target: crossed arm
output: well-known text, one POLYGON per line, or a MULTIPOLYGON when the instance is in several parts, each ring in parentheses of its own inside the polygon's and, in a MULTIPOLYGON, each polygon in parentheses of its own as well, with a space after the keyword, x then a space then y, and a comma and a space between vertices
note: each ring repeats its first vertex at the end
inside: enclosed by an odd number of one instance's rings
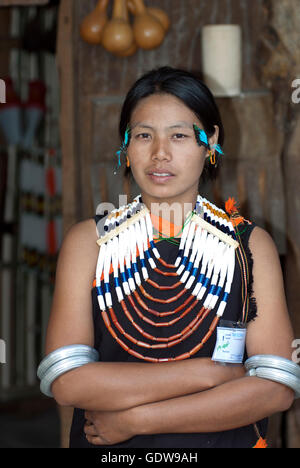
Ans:
MULTIPOLYGON (((136 434, 181 432, 213 432, 244 426, 279 411, 285 410, 292 404, 293 393, 283 385, 253 377, 245 377, 243 367, 221 366, 204 357, 190 360, 157 364, 141 363, 96 363, 87 365, 64 374, 53 383, 52 391, 59 404, 86 409, 87 422, 85 431, 90 442, 97 444, 113 444, 126 440, 136 434)), ((83 222, 72 228, 61 249, 58 265, 55 292, 47 336, 47 353, 63 345, 75 343, 93 344, 93 330, 92 317, 82 314, 81 310, 91 310, 90 286, 95 268, 93 262, 97 257, 97 252, 93 250, 89 222, 83 222)), ((273 242, 266 232, 256 227, 249 238, 254 262, 254 292, 258 308, 258 317, 249 324, 247 335, 247 351, 249 356, 256 354, 277 354, 291 359, 291 344, 293 336, 286 306, 279 260, 273 242)))

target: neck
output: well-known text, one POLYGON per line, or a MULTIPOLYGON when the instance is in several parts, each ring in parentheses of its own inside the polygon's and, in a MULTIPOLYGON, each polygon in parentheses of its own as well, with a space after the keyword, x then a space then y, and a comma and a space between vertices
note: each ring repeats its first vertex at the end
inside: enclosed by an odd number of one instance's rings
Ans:
POLYGON ((191 212, 195 207, 196 202, 198 193, 196 192, 191 195, 183 197, 173 198, 155 198, 145 193, 141 193, 143 202, 147 207, 151 214, 163 218, 167 222, 172 223, 178 226, 182 226, 189 212, 191 212))

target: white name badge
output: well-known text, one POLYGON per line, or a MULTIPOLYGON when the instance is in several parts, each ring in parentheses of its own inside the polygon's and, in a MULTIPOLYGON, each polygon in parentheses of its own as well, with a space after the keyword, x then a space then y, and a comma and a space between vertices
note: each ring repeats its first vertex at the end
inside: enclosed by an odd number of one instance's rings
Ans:
POLYGON ((212 360, 221 362, 234 363, 242 363, 244 354, 246 335, 246 328, 233 328, 225 327, 219 326, 221 327, 217 327, 217 338, 215 348, 213 353, 212 360))

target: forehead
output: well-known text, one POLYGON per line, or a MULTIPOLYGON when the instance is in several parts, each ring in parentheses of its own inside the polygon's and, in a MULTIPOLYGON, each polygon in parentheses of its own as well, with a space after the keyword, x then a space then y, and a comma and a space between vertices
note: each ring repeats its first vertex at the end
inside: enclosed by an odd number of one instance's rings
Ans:
POLYGON ((131 118, 131 124, 132 128, 141 123, 150 125, 155 123, 163 122, 167 122, 174 125, 190 126, 192 129, 192 124, 198 120, 196 116, 189 107, 185 105, 182 101, 174 96, 167 94, 155 94, 142 99, 138 103, 133 112, 131 118))

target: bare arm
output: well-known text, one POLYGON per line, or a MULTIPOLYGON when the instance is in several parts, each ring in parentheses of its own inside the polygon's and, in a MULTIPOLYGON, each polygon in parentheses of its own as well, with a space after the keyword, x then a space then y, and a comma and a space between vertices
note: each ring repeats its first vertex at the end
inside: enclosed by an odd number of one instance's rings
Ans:
POLYGON ((52 389, 56 399, 62 406, 72 406, 88 410, 121 410, 149 403, 168 399, 205 390, 226 381, 239 377, 245 373, 242 367, 224 367, 214 363, 209 359, 192 359, 187 361, 171 362, 156 364, 134 363, 114 363, 106 362, 89 364, 69 372, 62 376, 53 384, 52 389))
MULTIPOLYGON (((106 362, 92 363, 70 371, 59 377, 52 385, 52 392, 57 402, 63 406, 72 406, 89 410, 120 410, 201 391, 232 379, 240 377, 244 374, 244 369, 235 367, 224 367, 214 363, 209 359, 196 358, 187 361, 173 362, 167 362, 158 364, 146 363, 114 363, 106 362)), ((65 345, 72 344, 86 344, 92 346, 94 337, 92 313, 91 287, 94 277, 98 252, 97 239, 94 220, 88 220, 73 226, 65 238, 60 253, 57 266, 55 289, 49 324, 47 332, 46 353, 65 345)))

